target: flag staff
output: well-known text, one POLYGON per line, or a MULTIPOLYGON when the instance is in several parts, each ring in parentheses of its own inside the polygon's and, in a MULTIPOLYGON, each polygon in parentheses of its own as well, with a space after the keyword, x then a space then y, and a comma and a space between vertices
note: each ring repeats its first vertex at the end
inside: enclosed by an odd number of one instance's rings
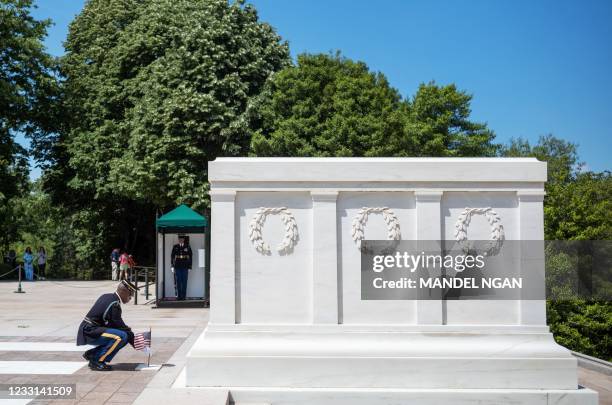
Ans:
MULTIPOLYGON (((151 351, 150 349, 148 355, 147 367, 150 367, 150 363, 151 351)), ((151 331, 151 327, 150 327, 149 331, 150 343, 151 341, 149 349, 151 348, 152 344, 152 338, 151 331)))

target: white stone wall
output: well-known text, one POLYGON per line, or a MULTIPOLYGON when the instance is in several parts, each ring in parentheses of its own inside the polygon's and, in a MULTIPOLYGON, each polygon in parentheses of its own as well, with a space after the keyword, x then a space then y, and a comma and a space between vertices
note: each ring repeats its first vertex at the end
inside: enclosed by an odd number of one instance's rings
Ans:
MULTIPOLYGON (((216 222, 212 231, 212 286, 211 323, 259 325, 283 324, 408 325, 546 325, 543 302, 491 301, 485 305, 480 301, 361 301, 360 276, 360 255, 352 235, 352 223, 359 210, 365 207, 388 207, 397 217, 403 240, 453 240, 457 219, 465 208, 491 208, 500 216, 507 240, 543 239, 542 203, 547 165, 534 159, 389 159, 342 159, 226 158, 210 162, 212 214, 216 222), (295 220, 300 238, 290 252, 277 252, 277 246, 282 243, 286 231, 280 215, 269 214, 260 230, 261 238, 270 248, 270 254, 263 254, 255 248, 249 225, 261 207, 276 209, 286 207, 295 220)), ((366 239, 386 239, 388 230, 381 214, 372 213, 364 229, 366 239)), ((490 227, 484 216, 475 215, 469 227, 468 238, 474 240, 489 239, 490 227)))
MULTIPOLYGON (((338 220, 338 262, 339 284, 339 323, 348 324, 417 324, 416 307, 416 301, 373 301, 361 300, 361 285, 360 270, 361 256, 356 244, 352 237, 352 223, 359 210, 363 207, 389 207, 398 218, 403 239, 410 240, 416 238, 415 229, 416 214, 415 205, 415 197, 413 192, 359 192, 352 191, 339 193, 337 206, 338 220)), ((374 240, 382 240, 387 239, 387 226, 381 214, 370 214, 365 229, 365 239, 374 240)))
MULTIPOLYGON (((443 239, 448 240, 454 240, 455 225, 458 217, 466 207, 491 207, 501 217, 506 240, 519 240, 518 203, 517 192, 461 192, 453 191, 444 193, 441 204, 443 224, 443 239)), ((461 301, 449 300, 443 302, 443 323, 451 325, 456 324, 496 324, 515 325, 520 323, 520 305, 519 301, 503 300, 473 300, 461 301)), ((488 240, 490 236, 490 227, 484 215, 475 215, 471 220, 468 230, 468 238, 472 240, 488 240)))
POLYGON ((308 324, 312 322, 313 281, 312 262, 313 243, 312 224, 312 201, 309 194, 304 192, 243 192, 236 195, 236 289, 237 293, 236 314, 236 323, 253 324, 308 324), (262 237, 270 247, 271 255, 263 255, 254 248, 249 238, 249 224, 258 209, 262 207, 287 207, 298 223, 299 240, 290 254, 280 254, 276 248, 282 241, 285 229, 279 215, 268 215, 262 230, 262 237))

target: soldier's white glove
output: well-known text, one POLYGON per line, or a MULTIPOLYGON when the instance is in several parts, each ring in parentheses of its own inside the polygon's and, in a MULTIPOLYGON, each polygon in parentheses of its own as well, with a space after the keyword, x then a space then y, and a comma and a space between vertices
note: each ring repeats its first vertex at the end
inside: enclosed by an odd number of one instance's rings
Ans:
POLYGON ((190 273, 191 269, 191 268, 189 268, 188 270, 190 273))
POLYGON ((173 274, 174 272, 174 267, 171 267, 171 270, 173 274))

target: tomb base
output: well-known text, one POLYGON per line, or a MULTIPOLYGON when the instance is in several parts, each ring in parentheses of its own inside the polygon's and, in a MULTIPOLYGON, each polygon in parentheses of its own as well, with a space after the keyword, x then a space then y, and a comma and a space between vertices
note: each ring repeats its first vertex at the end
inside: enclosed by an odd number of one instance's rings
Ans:
POLYGON ((185 387, 226 387, 235 402, 284 404, 311 403, 357 404, 418 403, 438 403, 597 404, 596 392, 577 388, 577 361, 568 350, 555 343, 547 327, 535 326, 493 327, 471 326, 392 327, 375 329, 334 325, 317 327, 277 326, 256 327, 239 325, 221 326, 212 324, 199 339, 189 353, 185 373, 185 387))
POLYGON ((386 389, 344 389, 332 388, 326 389, 246 388, 236 388, 229 391, 230 402, 239 405, 289 405, 306 404, 329 405, 388 405, 392 404, 413 405, 438 405, 442 404, 465 405, 498 405, 502 404, 525 405, 597 405, 597 393, 589 389, 562 390, 480 389, 386 389))

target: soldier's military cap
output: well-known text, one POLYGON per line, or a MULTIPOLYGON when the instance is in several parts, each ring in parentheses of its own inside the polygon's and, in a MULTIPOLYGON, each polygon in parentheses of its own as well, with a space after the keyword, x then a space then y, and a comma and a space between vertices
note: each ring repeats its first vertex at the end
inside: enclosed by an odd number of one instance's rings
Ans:
POLYGON ((137 292, 140 289, 134 285, 134 284, 127 280, 122 280, 120 284, 127 288, 127 289, 133 293, 137 292))

